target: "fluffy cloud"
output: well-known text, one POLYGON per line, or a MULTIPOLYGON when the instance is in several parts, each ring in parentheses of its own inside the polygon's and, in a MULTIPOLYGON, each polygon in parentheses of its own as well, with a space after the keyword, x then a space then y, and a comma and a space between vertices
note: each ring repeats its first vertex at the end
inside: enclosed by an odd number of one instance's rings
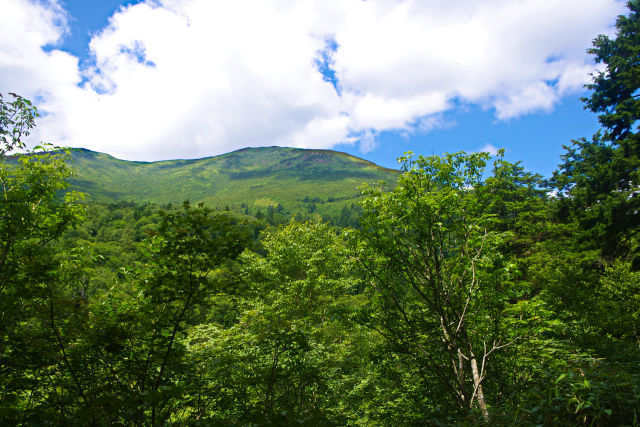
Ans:
POLYGON ((488 153, 492 156, 496 156, 498 153, 498 148, 492 144, 488 143, 487 143, 477 150, 477 152, 484 152, 488 153))
POLYGON ((594 66, 584 50, 596 34, 610 32, 616 14, 623 13, 623 2, 615 0, 502 0, 443 2, 435 0, 354 0, 264 1, 152 0, 118 10, 110 19, 108 26, 93 36, 89 47, 92 66, 80 67, 78 58, 55 48, 69 31, 64 10, 56 1, 0 0, 0 92, 15 91, 35 100, 46 115, 41 121, 38 135, 62 145, 80 146, 111 153, 123 158, 148 160, 212 155, 247 146, 274 145, 327 148, 341 142, 360 142, 364 151, 375 146, 375 133, 388 130, 411 132, 442 121, 442 115, 454 103, 471 103, 494 109, 497 119, 507 119, 536 111, 551 110, 561 97, 582 88, 594 66))

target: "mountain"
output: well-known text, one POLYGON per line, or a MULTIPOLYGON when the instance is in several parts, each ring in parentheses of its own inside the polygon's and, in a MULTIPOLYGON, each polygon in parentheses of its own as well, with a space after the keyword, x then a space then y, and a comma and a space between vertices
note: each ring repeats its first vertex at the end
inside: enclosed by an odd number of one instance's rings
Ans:
POLYGON ((102 202, 127 201, 160 203, 181 203, 187 199, 194 203, 202 202, 213 207, 229 207, 236 210, 247 208, 253 211, 280 204, 291 213, 316 211, 320 214, 338 209, 353 202, 358 196, 357 186, 382 180, 394 184, 399 171, 380 167, 370 162, 345 153, 328 150, 316 150, 275 147, 247 148, 218 156, 189 160, 174 160, 151 162, 128 161, 117 159, 107 154, 95 152, 85 149, 71 149, 72 165, 76 173, 70 181, 72 188, 88 194, 90 200, 102 202))

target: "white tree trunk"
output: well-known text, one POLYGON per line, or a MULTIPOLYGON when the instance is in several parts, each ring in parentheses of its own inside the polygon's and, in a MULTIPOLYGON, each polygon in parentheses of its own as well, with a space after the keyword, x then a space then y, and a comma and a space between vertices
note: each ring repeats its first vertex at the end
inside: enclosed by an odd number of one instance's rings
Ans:
POLYGON ((484 396, 483 389, 481 382, 480 374, 478 368, 477 361, 475 355, 471 353, 470 361, 475 389, 477 398, 476 400, 479 408, 481 409, 484 418, 487 423, 491 422, 490 421, 489 414, 484 396))

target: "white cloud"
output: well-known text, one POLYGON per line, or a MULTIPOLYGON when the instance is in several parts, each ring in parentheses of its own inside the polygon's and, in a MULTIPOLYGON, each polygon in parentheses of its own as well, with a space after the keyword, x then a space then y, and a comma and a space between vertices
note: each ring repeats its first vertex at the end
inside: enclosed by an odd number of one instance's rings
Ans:
POLYGON ((453 127, 456 125, 455 121, 450 120, 445 118, 444 114, 434 114, 432 115, 426 116, 419 119, 414 129, 417 129, 423 132, 428 132, 435 129, 448 129, 453 127))
POLYGON ((542 111, 550 111, 558 100, 559 94, 553 87, 546 83, 541 81, 537 81, 525 85, 520 88, 513 88, 512 91, 505 96, 495 100, 493 104, 496 110, 496 116, 500 119, 508 119, 522 115, 529 112, 542 111))
POLYGON ((475 152, 484 152, 488 153, 492 156, 496 156, 498 153, 498 148, 492 144, 488 143, 487 143, 480 148, 475 152))
POLYGON ((358 135, 360 143, 360 149, 363 153, 367 153, 375 149, 378 145, 376 139, 376 135, 372 130, 367 130, 358 135))
POLYGON ((500 0, 444 2, 433 0, 310 0, 306 1, 264 0, 211 1, 205 0, 151 0, 117 11, 103 30, 93 36, 89 47, 96 65, 81 70, 78 59, 60 50, 41 48, 58 44, 69 30, 62 7, 54 1, 0 0, 0 92, 15 91, 33 99, 47 115, 40 122, 39 134, 61 145, 80 146, 111 153, 123 158, 148 160, 211 155, 246 146, 275 145, 327 148, 341 142, 360 141, 362 151, 373 149, 376 135, 385 130, 409 132, 437 127, 454 100, 494 109, 499 120, 552 109, 562 97, 579 90, 595 67, 585 51, 596 34, 610 32, 615 16, 625 11, 621 0, 500 0), (322 76, 316 63, 329 40, 336 41, 336 51, 327 53, 337 79, 338 91, 322 76))

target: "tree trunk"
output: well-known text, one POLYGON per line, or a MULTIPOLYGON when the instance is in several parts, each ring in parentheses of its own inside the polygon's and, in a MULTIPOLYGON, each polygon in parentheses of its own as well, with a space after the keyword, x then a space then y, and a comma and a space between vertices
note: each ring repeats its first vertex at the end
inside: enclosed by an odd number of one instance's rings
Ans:
POLYGON ((474 383, 474 387, 476 391, 477 399, 477 403, 482 412, 484 418, 487 423, 491 422, 490 421, 489 414, 484 396, 483 389, 479 372, 476 358, 474 354, 470 352, 470 361, 474 383))
POLYGON ((465 376, 464 357, 460 348, 457 349, 458 363, 458 386, 460 389, 461 396, 464 404, 469 405, 465 396, 465 376))

